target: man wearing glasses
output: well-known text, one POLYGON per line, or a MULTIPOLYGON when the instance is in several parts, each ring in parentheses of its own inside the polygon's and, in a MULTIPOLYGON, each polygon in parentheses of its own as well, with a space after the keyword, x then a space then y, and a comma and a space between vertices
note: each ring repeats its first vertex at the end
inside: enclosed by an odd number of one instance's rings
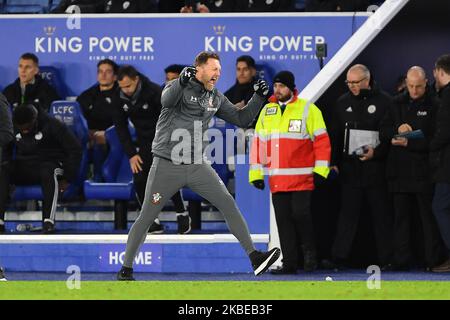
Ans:
POLYGON ((332 257, 337 266, 343 266, 347 262, 357 230, 360 214, 368 207, 370 212, 375 239, 379 262, 386 269, 390 263, 391 253, 392 222, 387 197, 385 174, 385 160, 389 146, 386 142, 379 143, 379 139, 374 139, 374 143, 369 143, 352 152, 350 140, 355 141, 355 132, 377 136, 381 122, 392 102, 391 96, 378 88, 371 78, 370 72, 366 66, 358 64, 351 67, 347 72, 346 81, 349 91, 338 99, 331 127, 332 150, 331 167, 340 177, 341 187, 341 209, 339 217, 336 236, 332 251, 332 257), (364 203, 366 199, 368 206, 364 203))

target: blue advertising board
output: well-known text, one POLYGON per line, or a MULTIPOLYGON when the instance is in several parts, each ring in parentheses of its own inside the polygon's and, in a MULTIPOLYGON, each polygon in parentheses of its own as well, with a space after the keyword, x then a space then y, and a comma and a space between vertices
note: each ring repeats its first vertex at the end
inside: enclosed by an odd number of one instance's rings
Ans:
POLYGON ((0 36, 3 50, 0 50, 0 88, 3 88, 17 78, 18 57, 25 52, 33 52, 39 57, 41 66, 51 66, 58 70, 60 78, 67 90, 66 95, 77 95, 96 82, 96 63, 103 58, 110 58, 121 64, 132 64, 156 83, 164 83, 164 68, 171 64, 192 64, 197 53, 203 50, 214 51, 220 53, 222 64, 222 75, 217 87, 223 92, 235 83, 235 59, 241 55, 247 54, 253 56, 263 77, 270 81, 275 72, 286 69, 291 70, 296 76, 297 87, 303 88, 319 70, 319 63, 315 55, 316 44, 325 42, 328 46, 328 57, 325 62, 332 57, 368 17, 364 15, 323 15, 279 14, 273 16, 255 15, 249 16, 199 15, 195 16, 165 15, 125 16, 83 16, 80 20, 70 17, 50 15, 20 16, 0 16, 0 36))

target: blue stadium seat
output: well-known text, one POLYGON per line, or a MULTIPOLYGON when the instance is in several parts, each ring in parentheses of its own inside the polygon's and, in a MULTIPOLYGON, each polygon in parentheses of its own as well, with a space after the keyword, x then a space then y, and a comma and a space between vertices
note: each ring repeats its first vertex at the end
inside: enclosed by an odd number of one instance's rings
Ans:
POLYGON ((4 13, 44 13, 48 12, 49 6, 49 0, 6 0, 4 7, 4 13))
POLYGON ((256 64, 256 69, 257 73, 256 76, 259 80, 259 78, 266 80, 269 85, 269 86, 271 89, 273 85, 272 80, 275 75, 275 70, 270 65, 265 63, 260 63, 262 64, 256 64))
MULTIPOLYGON (((106 182, 96 182, 88 180, 84 181, 84 193, 86 199, 109 200, 114 199, 115 229, 126 229, 127 225, 127 202, 135 198, 135 192, 133 182, 133 178, 127 155, 125 153, 117 135, 116 128, 113 126, 106 130, 105 135, 110 149, 107 157, 103 165, 103 180, 106 182)), ((131 125, 129 128, 132 137, 135 136, 135 130, 131 125)))
POLYGON ((60 70, 52 66, 40 66, 39 68, 41 77, 49 83, 52 87, 56 89, 57 93, 63 98, 67 97, 68 93, 67 87, 62 79, 60 72, 60 70))
MULTIPOLYGON (((88 166, 88 151, 87 147, 88 139, 88 134, 87 123, 82 114, 81 109, 78 103, 74 101, 56 101, 52 103, 49 114, 65 123, 80 141, 83 153, 77 178, 64 193, 62 197, 64 199, 70 199, 80 194, 83 183, 86 177, 88 166)), ((20 200, 42 200, 43 198, 40 186, 17 186, 15 190, 13 199, 17 201, 20 200)))

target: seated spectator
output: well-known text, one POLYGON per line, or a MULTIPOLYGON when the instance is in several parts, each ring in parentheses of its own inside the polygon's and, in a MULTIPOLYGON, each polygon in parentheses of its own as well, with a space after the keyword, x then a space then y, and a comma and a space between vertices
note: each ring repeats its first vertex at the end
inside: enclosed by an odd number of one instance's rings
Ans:
POLYGON ((11 84, 4 89, 3 93, 6 97, 10 105, 14 108, 24 103, 31 103, 41 110, 48 111, 52 102, 61 99, 54 88, 49 85, 47 81, 38 76, 39 70, 39 61, 37 56, 31 53, 25 53, 19 58, 18 75, 19 77, 11 84))
POLYGON ((158 13, 158 4, 156 0, 106 0, 104 7, 104 12, 107 13, 158 13))
POLYGON ((171 65, 170 65, 164 69, 165 75, 165 82, 164 86, 170 81, 178 78, 185 66, 183 65, 177 64, 173 64, 171 65))
POLYGON ((93 143, 101 144, 105 144, 105 130, 113 125, 113 113, 112 104, 118 89, 118 86, 116 81, 117 77, 118 65, 113 61, 109 59, 103 59, 97 65, 97 79, 98 83, 81 93, 77 100, 81 107, 85 118, 86 118, 91 139, 93 143))
POLYGON ((0 173, 0 218, 3 222, 10 192, 10 184, 17 185, 41 185, 43 194, 43 233, 53 233, 55 229, 55 219, 58 194, 63 192, 76 177, 78 172, 82 154, 81 145, 75 136, 63 123, 44 112, 40 112, 31 104, 23 104, 14 109, 13 114, 16 153, 15 157, 0 173))
MULTIPOLYGON (((241 109, 246 105, 253 95, 254 91, 253 86, 256 81, 256 68, 255 61, 252 57, 247 55, 244 55, 237 58, 236 63, 236 82, 231 88, 227 90, 224 94, 231 102, 241 109)), ((250 127, 254 127, 259 116, 256 116, 250 127)))
MULTIPOLYGON (((118 65, 113 61, 109 59, 103 59, 97 65, 97 79, 98 83, 83 92, 77 99, 82 109, 83 114, 87 121, 89 132, 90 146, 98 150, 98 152, 94 152, 93 158, 94 166, 94 175, 101 173, 101 167, 106 157, 107 153, 105 134, 106 129, 113 125, 113 99, 117 97, 118 86, 116 81, 117 77, 118 65)), ((98 176, 93 178, 96 182, 102 179, 98 176)))
POLYGON ((104 0, 62 0, 56 8, 51 11, 51 13, 70 13, 77 12, 73 8, 73 6, 77 6, 81 13, 102 13, 104 10, 104 0))

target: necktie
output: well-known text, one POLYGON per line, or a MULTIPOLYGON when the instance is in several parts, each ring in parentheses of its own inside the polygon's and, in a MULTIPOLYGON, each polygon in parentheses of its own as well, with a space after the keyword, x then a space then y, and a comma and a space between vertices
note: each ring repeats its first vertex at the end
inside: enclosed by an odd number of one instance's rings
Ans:
POLYGON ((287 105, 283 104, 281 105, 280 106, 282 115, 284 113, 286 106, 287 105))

